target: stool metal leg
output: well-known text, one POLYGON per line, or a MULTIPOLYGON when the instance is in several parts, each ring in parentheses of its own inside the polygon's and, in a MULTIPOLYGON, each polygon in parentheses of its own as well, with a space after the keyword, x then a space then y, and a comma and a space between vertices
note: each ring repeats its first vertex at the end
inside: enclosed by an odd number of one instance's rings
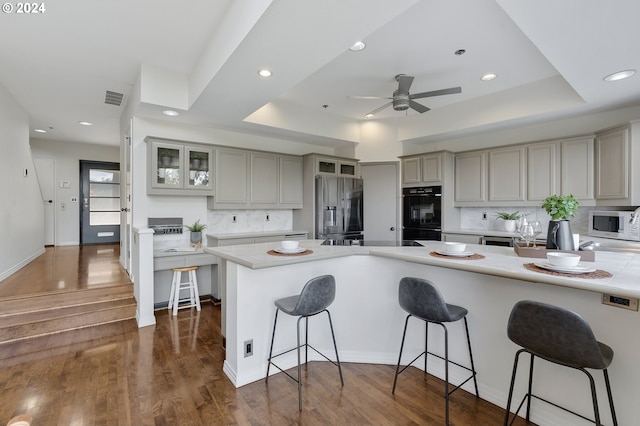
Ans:
POLYGON ((328 310, 325 310, 328 316, 333 342, 336 357, 336 361, 339 371, 340 378, 341 382, 341 386, 344 386, 343 374, 342 373, 337 347, 334 330, 333 328, 331 316, 328 310))
POLYGON ((265 380, 265 382, 268 382, 269 374, 270 367, 272 358, 273 347, 277 322, 279 309, 276 309, 276 310, 273 329, 271 340, 270 350, 269 355, 267 369, 265 380))
MULTIPOLYGON (((298 376, 297 374, 299 405, 299 411, 302 411, 302 390, 301 370, 300 339, 300 322, 303 318, 308 319, 305 317, 299 317, 297 321, 297 370, 298 376)), ((305 349, 306 351, 306 346, 305 349)))
POLYGON ((535 356, 532 354, 529 355, 531 356, 530 363, 529 379, 528 383, 527 406, 526 419, 528 423, 530 419, 531 400, 532 396, 532 382, 534 367, 534 362, 535 356))
POLYGON ((412 315, 408 315, 406 318, 405 323, 403 334, 401 342, 400 351, 397 364, 392 391, 392 394, 395 394, 396 384, 397 384, 397 380, 400 370, 400 365, 406 334, 407 327, 408 325, 408 321, 411 316, 412 315))
MULTIPOLYGON (((510 410, 513 394, 518 365, 520 354, 526 350, 522 349, 517 351, 515 356, 510 386, 507 403, 506 405, 504 421, 503 425, 508 426, 509 424, 510 410)), ((517 411, 514 417, 514 420, 517 416, 517 411)))
POLYGON ((427 376, 427 371, 428 351, 428 336, 429 322, 425 321, 425 342, 424 363, 424 371, 425 381, 427 376))
POLYGON ((612 417, 613 425, 616 426, 618 425, 617 419, 614 406, 611 388, 607 369, 605 368, 603 371, 606 386, 609 403, 612 417))
POLYGON ((467 319, 466 316, 463 319, 465 328, 468 346, 469 352, 470 361, 474 384, 475 388, 476 396, 479 397, 479 393, 478 388, 476 373, 472 352, 469 332, 467 319))
MULTIPOLYGON (((444 330, 445 346, 445 406, 446 404, 445 411, 445 424, 448 426, 449 424, 449 401, 450 397, 449 386, 449 369, 448 346, 448 332, 447 328, 444 324, 440 323, 444 330)), ((425 352, 425 357, 428 356, 425 352)))

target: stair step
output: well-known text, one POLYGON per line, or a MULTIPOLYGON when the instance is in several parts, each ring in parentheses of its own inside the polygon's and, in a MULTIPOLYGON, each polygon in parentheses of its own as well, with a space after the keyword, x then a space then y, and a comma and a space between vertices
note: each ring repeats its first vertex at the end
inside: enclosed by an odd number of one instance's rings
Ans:
POLYGON ((99 302, 105 302, 122 299, 126 299, 133 296, 133 285, 130 283, 124 283, 121 285, 84 289, 69 291, 51 292, 39 294, 6 298, 0 299, 0 321, 4 321, 7 317, 28 312, 35 312, 40 311, 53 310, 65 307, 89 305, 99 302))
MULTIPOLYGON (((63 332, 71 330, 76 330, 97 325, 121 321, 135 318, 136 306, 134 299, 130 298, 128 303, 117 302, 112 305, 108 303, 101 306, 98 310, 96 304, 87 304, 84 310, 76 310, 73 313, 64 309, 59 310, 60 316, 50 316, 43 320, 28 321, 18 324, 0 328, 0 345, 26 339, 63 332)), ((21 320, 25 321, 27 317, 26 314, 21 314, 21 320)), ((49 309, 48 313, 56 313, 49 309)))

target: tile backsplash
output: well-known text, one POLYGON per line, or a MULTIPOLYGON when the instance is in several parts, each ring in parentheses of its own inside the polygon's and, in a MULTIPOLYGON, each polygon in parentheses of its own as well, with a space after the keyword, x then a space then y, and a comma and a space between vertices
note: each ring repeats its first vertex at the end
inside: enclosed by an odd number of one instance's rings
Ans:
POLYGON ((207 233, 212 234, 244 233, 249 232, 263 232, 291 230, 293 225, 293 214, 292 210, 209 210, 207 217, 207 233))
MULTIPOLYGON (((472 208, 461 208, 461 229, 488 230, 503 230, 503 220, 496 217, 496 212, 514 212, 518 211, 521 214, 525 214, 528 221, 540 221, 543 230, 547 229, 550 218, 546 211, 540 207, 477 207, 472 208), (483 220, 482 215, 485 211, 487 214, 487 219, 483 220)), ((588 230, 588 212, 594 207, 579 207, 575 217, 571 219, 571 224, 572 232, 582 234, 587 234, 588 230)))

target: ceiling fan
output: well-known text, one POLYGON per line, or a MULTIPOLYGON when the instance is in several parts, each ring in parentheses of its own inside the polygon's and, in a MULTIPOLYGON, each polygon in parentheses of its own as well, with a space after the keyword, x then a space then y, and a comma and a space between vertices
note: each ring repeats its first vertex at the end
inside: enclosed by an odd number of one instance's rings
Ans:
POLYGON ((431 109, 419 103, 414 101, 414 99, 461 93, 461 86, 444 89, 414 94, 410 94, 409 89, 415 77, 402 74, 397 74, 394 79, 398 82, 398 87, 393 93, 392 97, 353 96, 349 97, 356 99, 392 99, 390 102, 366 114, 366 117, 371 117, 391 105, 393 105, 393 109, 397 111, 404 111, 410 108, 420 113, 428 112, 431 109))

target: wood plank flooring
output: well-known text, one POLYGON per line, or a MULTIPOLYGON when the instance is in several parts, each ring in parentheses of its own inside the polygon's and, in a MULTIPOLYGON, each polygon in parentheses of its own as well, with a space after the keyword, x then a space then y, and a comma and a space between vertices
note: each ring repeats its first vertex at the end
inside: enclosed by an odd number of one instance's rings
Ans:
MULTIPOLYGON (((272 376, 267 384, 260 381, 236 389, 222 371, 224 355, 220 333, 220 306, 203 302, 202 311, 181 310, 175 318, 165 309, 156 311, 157 325, 138 329, 134 320, 83 329, 71 334, 49 336, 0 346, 0 425, 24 412, 33 417, 33 425, 319 425, 444 425, 443 382, 411 367, 400 377, 395 395, 391 394, 394 366, 384 365, 343 363, 345 386, 341 388, 336 367, 328 362, 313 362, 303 369, 303 412, 298 412, 297 386, 282 373, 272 376)), ((501 425, 504 413, 502 409, 461 390, 453 394, 451 400, 451 425, 501 425)), ((33 283, 34 288, 47 289, 48 283, 33 283)), ((76 286, 86 285, 90 278, 83 277, 76 286)), ((40 276, 50 281, 51 273, 43 271, 40 276)), ((76 269, 88 271, 91 267, 80 267, 76 269)), ((519 418, 516 425, 527 424, 519 418)))

